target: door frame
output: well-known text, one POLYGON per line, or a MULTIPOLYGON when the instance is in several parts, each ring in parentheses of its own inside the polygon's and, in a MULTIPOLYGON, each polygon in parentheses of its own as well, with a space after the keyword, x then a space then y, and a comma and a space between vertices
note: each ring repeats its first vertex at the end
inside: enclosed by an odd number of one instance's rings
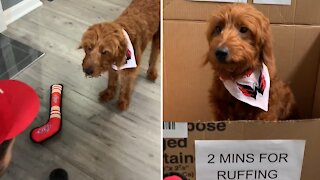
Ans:
POLYGON ((39 7, 43 4, 40 0, 23 0, 15 5, 4 11, 3 11, 6 21, 6 23, 7 25, 13 22, 18 19, 27 14, 33 10, 39 7))
POLYGON ((3 10, 1 0, 0 2, 0 33, 7 29, 7 25, 3 10))
POLYGON ((3 12, 1 1, 0 2, 0 32, 4 31, 7 27, 7 25, 8 25, 18 19, 27 14, 33 10, 41 6, 42 6, 43 3, 39 0, 23 0, 15 5, 4 11, 3 12))

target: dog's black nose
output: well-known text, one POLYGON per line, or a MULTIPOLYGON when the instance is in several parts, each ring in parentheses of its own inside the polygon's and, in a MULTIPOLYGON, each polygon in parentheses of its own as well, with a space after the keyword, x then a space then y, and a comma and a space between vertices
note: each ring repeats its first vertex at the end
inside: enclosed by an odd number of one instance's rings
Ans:
POLYGON ((93 69, 91 68, 84 68, 83 71, 84 71, 86 75, 92 75, 93 73, 93 69))
POLYGON ((226 47, 222 47, 224 48, 217 48, 215 52, 216 57, 219 61, 224 62, 226 59, 229 53, 229 49, 226 47))

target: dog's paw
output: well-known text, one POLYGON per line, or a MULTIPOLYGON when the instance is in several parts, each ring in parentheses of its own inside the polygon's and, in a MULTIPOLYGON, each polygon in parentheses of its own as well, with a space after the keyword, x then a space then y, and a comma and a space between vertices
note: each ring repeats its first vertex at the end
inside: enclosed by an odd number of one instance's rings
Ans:
POLYGON ((119 100, 118 105, 118 109, 121 111, 127 110, 129 105, 129 101, 125 100, 119 100))
POLYGON ((99 97, 99 101, 101 102, 105 102, 109 101, 113 98, 115 93, 113 93, 115 92, 109 89, 105 89, 104 91, 100 92, 99 97))
POLYGON ((147 79, 154 82, 157 78, 158 75, 156 70, 148 70, 147 75, 147 79))

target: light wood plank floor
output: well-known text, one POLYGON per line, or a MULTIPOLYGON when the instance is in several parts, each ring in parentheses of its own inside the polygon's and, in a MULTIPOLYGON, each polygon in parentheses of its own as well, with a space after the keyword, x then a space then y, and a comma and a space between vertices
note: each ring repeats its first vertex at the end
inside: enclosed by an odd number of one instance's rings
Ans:
POLYGON ((144 53, 142 69, 138 79, 128 112, 119 113, 116 108, 116 99, 103 105, 97 101, 98 93, 106 87, 106 76, 95 79, 85 78, 81 65, 84 53, 77 49, 82 34, 89 25, 106 20, 109 21, 117 17, 131 0, 56 0, 52 2, 43 1, 44 5, 10 25, 3 34, 33 47, 46 53, 46 55, 20 74, 16 78, 29 84, 35 88, 41 100, 41 108, 38 116, 29 128, 17 138, 14 149, 13 160, 7 172, 1 179, 6 180, 43 180, 48 179, 49 173, 56 168, 65 168, 68 172, 71 180, 147 180, 160 179, 160 100, 161 84, 159 78, 154 84, 145 79, 150 47, 144 53), (33 144, 29 138, 31 128, 44 124, 48 118, 50 85, 54 83, 64 83, 63 110, 63 128, 59 135, 43 144, 33 144))

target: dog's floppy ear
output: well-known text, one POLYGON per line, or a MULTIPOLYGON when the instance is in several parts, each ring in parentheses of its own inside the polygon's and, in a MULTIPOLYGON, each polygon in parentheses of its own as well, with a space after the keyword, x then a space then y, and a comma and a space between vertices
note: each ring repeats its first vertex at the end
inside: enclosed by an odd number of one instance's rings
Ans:
POLYGON ((108 27, 110 28, 109 31, 113 33, 112 39, 106 39, 104 43, 109 45, 112 40, 112 45, 110 50, 111 54, 112 52, 113 60, 116 66, 120 67, 121 66, 125 63, 125 57, 127 49, 127 41, 121 27, 111 26, 108 27))
POLYGON ((77 49, 81 49, 85 48, 88 44, 94 44, 94 41, 97 35, 97 28, 100 26, 98 25, 93 25, 91 26, 83 33, 80 44, 77 49))
MULTIPOLYGON (((210 43, 213 37, 213 32, 217 23, 217 19, 218 19, 216 15, 217 14, 214 14, 207 20, 208 26, 206 33, 206 36, 208 44, 210 47, 210 43)), ((203 66, 207 65, 210 61, 210 59, 208 57, 208 53, 210 53, 209 51, 205 56, 204 60, 202 64, 202 66, 203 66)))
POLYGON ((116 44, 117 44, 117 48, 114 55, 115 55, 115 62, 116 66, 120 67, 121 66, 123 65, 125 60, 124 56, 126 55, 127 47, 127 42, 125 38, 124 39, 124 35, 123 37, 119 38, 116 44))
POLYGON ((273 76, 275 73, 275 60, 273 52, 272 43, 270 24, 269 19, 264 16, 263 16, 259 19, 260 21, 260 28, 258 37, 260 38, 259 43, 260 54, 259 55, 260 60, 262 60, 266 65, 268 67, 270 76, 273 76))
POLYGON ((207 40, 209 44, 213 37, 213 33, 216 25, 217 25, 217 19, 218 19, 216 14, 213 14, 207 22, 208 24, 208 26, 206 34, 207 40))

